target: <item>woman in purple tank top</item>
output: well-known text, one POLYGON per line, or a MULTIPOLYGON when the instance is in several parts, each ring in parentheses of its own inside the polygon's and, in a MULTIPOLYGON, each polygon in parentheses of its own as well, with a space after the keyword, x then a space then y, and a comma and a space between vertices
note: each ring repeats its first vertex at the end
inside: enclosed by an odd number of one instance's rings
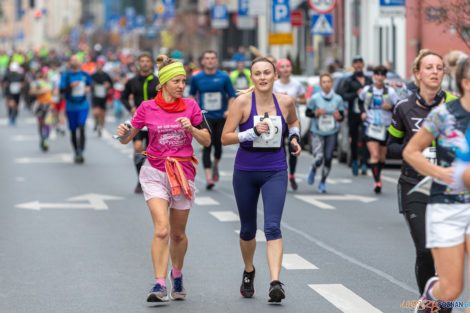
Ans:
POLYGON ((254 285, 255 269, 253 265, 253 258, 256 246, 257 218, 257 206, 259 194, 262 193, 264 212, 264 230, 267 241, 267 256, 271 279, 268 302, 281 302, 285 297, 285 292, 279 279, 283 253, 283 244, 280 226, 287 188, 287 165, 283 145, 284 136, 289 136, 289 141, 296 156, 300 154, 301 150, 299 143, 299 123, 296 113, 294 98, 286 95, 273 94, 273 86, 277 75, 275 65, 267 59, 261 57, 253 60, 251 68, 251 79, 253 86, 242 93, 229 108, 229 112, 221 138, 223 145, 240 144, 235 161, 233 179, 233 186, 241 222, 240 237, 240 248, 245 265, 240 292, 244 298, 250 298, 255 294, 254 285), (240 132, 234 132, 238 126, 240 132))

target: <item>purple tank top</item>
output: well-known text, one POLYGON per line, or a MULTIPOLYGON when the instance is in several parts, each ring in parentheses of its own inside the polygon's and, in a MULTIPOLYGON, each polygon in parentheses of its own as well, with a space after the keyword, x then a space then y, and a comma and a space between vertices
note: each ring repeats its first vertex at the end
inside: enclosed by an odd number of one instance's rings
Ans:
MULTIPOLYGON (((243 147, 250 149, 253 149, 253 142, 249 141, 241 143, 236 155, 234 167, 235 169, 249 171, 271 171, 286 170, 287 168, 286 158, 283 145, 283 141, 282 139, 280 149, 267 149, 267 151, 261 151, 262 148, 258 148, 257 151, 249 151, 242 148, 243 147)), ((255 94, 253 91, 252 96, 252 102, 250 115, 247 121, 239 125, 239 131, 241 132, 253 128, 254 124, 253 120, 254 116, 258 114, 256 107, 256 101, 255 94)), ((273 97, 276 108, 276 115, 281 117, 282 121, 282 134, 285 134, 287 126, 276 98, 273 93, 273 97)))

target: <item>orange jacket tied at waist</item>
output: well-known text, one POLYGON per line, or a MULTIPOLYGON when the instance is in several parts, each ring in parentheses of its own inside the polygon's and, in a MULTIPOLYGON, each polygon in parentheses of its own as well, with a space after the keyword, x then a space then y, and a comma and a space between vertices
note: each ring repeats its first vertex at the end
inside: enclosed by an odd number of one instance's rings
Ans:
POLYGON ((159 157, 151 155, 145 151, 143 154, 150 158, 157 159, 165 159, 165 170, 170 182, 171 189, 172 195, 179 195, 182 191, 188 199, 192 199, 192 192, 182 166, 180 162, 185 161, 191 161, 196 171, 195 165, 198 165, 199 163, 197 159, 194 155, 187 157, 159 157))

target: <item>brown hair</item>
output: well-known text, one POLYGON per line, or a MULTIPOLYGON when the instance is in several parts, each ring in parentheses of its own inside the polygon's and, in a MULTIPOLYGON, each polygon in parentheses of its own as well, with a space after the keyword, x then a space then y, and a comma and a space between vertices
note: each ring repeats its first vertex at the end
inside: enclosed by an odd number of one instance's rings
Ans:
POLYGON ((373 72, 374 74, 377 73, 385 73, 385 75, 388 71, 388 69, 383 65, 379 65, 373 68, 373 72))
POLYGON ((202 58, 204 58, 206 54, 214 54, 217 58, 218 56, 218 55, 216 51, 212 50, 207 50, 202 53, 202 58))
POLYGON ((462 80, 465 79, 470 79, 470 58, 468 57, 464 57, 457 62, 457 68, 455 76, 456 82, 459 92, 461 96, 464 96, 464 92, 462 84, 462 80))
MULTIPOLYGON (((155 62, 156 61, 158 69, 160 70, 164 67, 173 63, 179 62, 180 61, 167 57, 169 56, 164 55, 160 55, 156 58, 155 62)), ((159 91, 160 91, 162 87, 161 86, 159 83, 156 88, 158 92, 159 91)))
POLYGON ((329 73, 321 73, 319 77, 321 83, 322 78, 325 77, 329 77, 332 82, 333 80, 332 75, 329 73))
MULTIPOLYGON (((272 65, 275 74, 276 72, 276 67, 273 62, 266 57, 261 57, 258 57, 253 60, 252 61, 250 68, 250 73, 252 70, 253 65, 260 62, 267 62, 272 65)), ((237 91, 237 95, 240 95, 251 92, 254 90, 254 86, 252 86, 247 89, 237 91)))
POLYGON ((143 52, 140 54, 139 55, 137 60, 139 61, 143 58, 145 57, 149 58, 153 63, 153 60, 151 54, 148 52, 143 52))
POLYGON ((420 50, 418 55, 415 59, 413 63, 412 68, 413 73, 420 70, 421 62, 423 58, 430 55, 434 55, 440 58, 444 64, 444 62, 443 57, 439 54, 436 52, 432 51, 428 49, 424 49, 420 50))

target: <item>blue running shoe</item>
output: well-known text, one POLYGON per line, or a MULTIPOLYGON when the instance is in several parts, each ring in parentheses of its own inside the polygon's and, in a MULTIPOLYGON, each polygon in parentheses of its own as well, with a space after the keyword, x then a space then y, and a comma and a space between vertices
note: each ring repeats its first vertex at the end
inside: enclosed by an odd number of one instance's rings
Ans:
POLYGON ((170 299, 175 300, 185 300, 186 298, 186 291, 184 287, 183 286, 183 276, 182 276, 178 278, 174 278, 172 274, 172 273, 171 269, 169 274, 171 286, 170 295, 170 299))
POLYGON ((322 193, 326 193, 326 188, 325 183, 323 183, 321 182, 318 187, 319 191, 322 193))
POLYGON ((314 183, 316 170, 315 167, 312 166, 310 170, 307 178, 307 182, 309 185, 313 185, 314 183))
POLYGON ((367 175, 367 166, 366 164, 362 164, 361 167, 361 174, 363 175, 367 175))
POLYGON ((169 300, 166 287, 159 284, 155 284, 155 285, 150 291, 147 298, 147 302, 168 302, 169 300))
POLYGON ((358 175, 358 165, 357 160, 353 160, 352 163, 352 167, 351 165, 353 175, 356 176, 358 175))

